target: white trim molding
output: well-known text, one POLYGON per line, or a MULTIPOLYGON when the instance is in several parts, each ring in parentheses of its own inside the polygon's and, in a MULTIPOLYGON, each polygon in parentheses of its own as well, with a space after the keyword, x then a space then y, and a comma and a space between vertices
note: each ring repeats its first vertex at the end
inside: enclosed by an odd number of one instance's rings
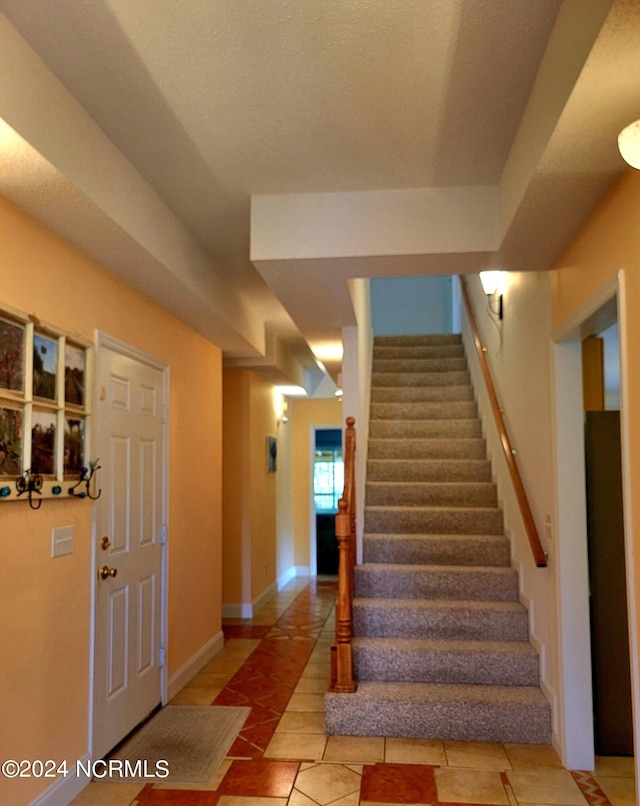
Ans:
POLYGON ((170 701, 223 647, 224 643, 224 636, 222 631, 219 631, 208 641, 171 676, 168 683, 168 697, 170 701))

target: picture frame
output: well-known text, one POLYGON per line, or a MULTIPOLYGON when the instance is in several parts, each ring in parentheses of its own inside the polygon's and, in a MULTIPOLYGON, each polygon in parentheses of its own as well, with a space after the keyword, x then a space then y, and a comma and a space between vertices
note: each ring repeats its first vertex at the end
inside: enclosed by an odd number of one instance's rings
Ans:
POLYGON ((64 392, 65 404, 75 406, 83 407, 85 402, 86 353, 86 349, 67 342, 65 346, 64 377, 64 392))
POLYGON ((32 415, 31 440, 31 471, 43 475, 54 475, 56 468, 57 424, 57 416, 54 411, 42 410, 34 410, 32 415))
POLYGON ((27 501, 31 509, 39 509, 43 499, 65 499, 69 496, 92 499, 90 492, 74 492, 77 485, 87 479, 87 464, 92 467, 91 476, 98 463, 90 461, 92 442, 92 406, 91 393, 94 365, 92 343, 77 333, 68 333, 55 325, 42 321, 35 314, 17 310, 0 304, 0 502, 27 501), (63 484, 75 480, 75 485, 63 484))
POLYGON ((63 475, 65 478, 77 476, 85 464, 85 418, 65 417, 64 423, 63 475))
POLYGON ((49 336, 36 332, 33 337, 33 393, 34 397, 55 401, 57 397, 58 363, 58 340, 49 336))
POLYGON ((24 392, 24 360, 25 328, 24 324, 0 317, 0 389, 12 392, 24 392))
POLYGON ((23 421, 23 411, 18 408, 0 406, 0 476, 18 476, 22 471, 23 421))

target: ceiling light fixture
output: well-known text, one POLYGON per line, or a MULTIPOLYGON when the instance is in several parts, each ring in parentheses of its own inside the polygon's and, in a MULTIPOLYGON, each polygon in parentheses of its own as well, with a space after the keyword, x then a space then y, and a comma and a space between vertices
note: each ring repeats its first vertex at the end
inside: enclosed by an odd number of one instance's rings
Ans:
POLYGON ((502 276, 503 272, 499 270, 491 270, 489 271, 484 271, 479 274, 483 289, 488 298, 489 310, 502 321, 503 314, 502 276), (492 308, 492 301, 494 301, 497 296, 497 309, 492 308))
POLYGON ((624 128, 620 133, 618 137, 618 146, 620 153, 625 161, 633 168, 640 170, 640 120, 637 120, 624 128))

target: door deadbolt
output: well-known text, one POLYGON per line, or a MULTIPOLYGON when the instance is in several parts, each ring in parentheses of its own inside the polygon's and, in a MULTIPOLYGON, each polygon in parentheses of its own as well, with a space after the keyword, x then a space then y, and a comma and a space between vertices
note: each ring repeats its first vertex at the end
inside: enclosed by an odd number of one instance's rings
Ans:
POLYGON ((100 546, 102 550, 106 550, 111 547, 111 542, 108 536, 104 536, 100 538, 100 546))
POLYGON ((100 567, 98 573, 100 578, 105 580, 109 577, 115 578, 118 572, 116 567, 111 567, 104 565, 100 567))

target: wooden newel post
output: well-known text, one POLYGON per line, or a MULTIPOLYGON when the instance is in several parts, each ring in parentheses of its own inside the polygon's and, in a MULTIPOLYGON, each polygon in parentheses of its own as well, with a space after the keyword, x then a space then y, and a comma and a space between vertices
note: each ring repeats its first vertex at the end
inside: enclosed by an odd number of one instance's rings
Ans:
MULTIPOLYGON (((353 569, 356 564, 356 504, 355 471, 356 435, 355 422, 355 418, 349 416, 346 421, 345 440, 345 446, 344 455, 349 458, 345 464, 345 487, 343 496, 347 501, 347 509, 349 516, 351 534, 350 541, 350 557, 351 565, 350 576, 351 582, 353 579, 353 569)), ((351 592, 353 599, 353 589, 351 592)))
POLYGON ((336 607, 336 626, 335 641, 332 647, 331 660, 331 691, 352 693, 356 690, 356 685, 353 679, 351 638, 352 640, 352 585, 353 571, 351 558, 352 554, 351 545, 351 521, 346 498, 341 498, 338 504, 339 511, 336 517, 336 532, 339 548, 338 597, 336 607))

